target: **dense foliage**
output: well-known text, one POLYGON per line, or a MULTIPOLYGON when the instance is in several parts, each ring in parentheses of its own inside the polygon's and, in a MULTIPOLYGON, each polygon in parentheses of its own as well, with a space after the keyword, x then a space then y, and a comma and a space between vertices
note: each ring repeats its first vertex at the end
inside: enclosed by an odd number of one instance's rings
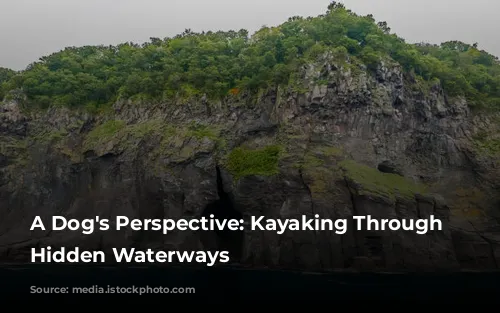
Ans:
POLYGON ((381 60, 393 59, 422 81, 432 82, 439 79, 449 96, 466 96, 472 105, 477 103, 500 106, 500 67, 498 59, 484 51, 478 50, 477 45, 469 45, 459 42, 449 42, 438 45, 411 45, 392 33, 385 22, 377 23, 371 15, 361 17, 347 9, 341 4, 333 2, 325 14, 314 18, 293 17, 281 25, 273 28, 264 27, 250 37, 246 30, 223 32, 195 33, 189 30, 173 38, 158 39, 154 38, 142 45, 127 43, 116 46, 98 46, 72 47, 45 57, 14 76, 9 72, 0 71, 0 93, 21 88, 30 102, 41 105, 98 106, 111 103, 120 98, 142 97, 160 99, 206 95, 210 98, 219 98, 246 90, 253 91, 275 85, 291 85, 297 82, 296 72, 299 66, 330 50, 342 62, 348 59, 351 64, 365 64, 369 70, 374 70, 381 60))
MULTIPOLYGON (((0 85, 1 87, 3 83, 6 82, 12 78, 15 74, 15 72, 9 69, 4 68, 0 67, 0 85)), ((0 88, 0 99, 4 97, 4 95, 2 91, 2 88, 0 88)))

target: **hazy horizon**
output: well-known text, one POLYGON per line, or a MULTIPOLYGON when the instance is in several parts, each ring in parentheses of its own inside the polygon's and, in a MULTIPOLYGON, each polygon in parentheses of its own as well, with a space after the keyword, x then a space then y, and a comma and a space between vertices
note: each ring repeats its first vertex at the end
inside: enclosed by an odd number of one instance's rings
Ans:
MULTIPOLYGON (((114 45, 125 42, 143 43, 151 37, 161 38, 174 36, 189 28, 196 32, 207 31, 247 29, 252 33, 264 25, 272 26, 280 24, 292 16, 316 16, 325 12, 330 0, 291 1, 279 0, 270 1, 258 0, 251 1, 231 0, 187 0, 183 1, 173 0, 167 2, 159 0, 121 0, 118 5, 115 0, 2 0, 0 7, 0 28, 7 31, 1 32, 0 66, 20 70, 41 57, 61 50, 69 46, 100 45, 114 45)), ((500 56, 500 43, 496 39, 496 31, 500 29, 500 21, 496 17, 500 4, 489 0, 464 1, 454 0, 422 0, 417 2, 408 0, 346 0, 342 2, 350 9, 361 15, 373 14, 377 21, 387 21, 393 32, 404 38, 409 42, 426 42, 438 44, 445 41, 458 40, 470 43, 479 43, 479 48, 500 56)))

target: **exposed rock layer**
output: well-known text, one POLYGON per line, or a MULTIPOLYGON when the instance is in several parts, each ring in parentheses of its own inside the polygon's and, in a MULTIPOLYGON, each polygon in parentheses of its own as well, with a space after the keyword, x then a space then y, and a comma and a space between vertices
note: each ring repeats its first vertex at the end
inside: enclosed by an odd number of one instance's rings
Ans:
POLYGON ((469 268, 494 269, 500 265, 498 156, 486 143, 497 132, 495 116, 470 113, 465 100, 447 98, 439 85, 425 91, 397 67, 387 65, 380 68, 375 76, 354 72, 327 61, 304 69, 304 77, 309 81, 329 81, 326 85, 309 84, 307 93, 279 89, 269 91, 256 97, 242 96, 222 102, 146 104, 119 102, 106 115, 96 116, 67 109, 52 109, 46 112, 22 112, 16 103, 4 104, 0 112, 0 258, 4 261, 29 261, 30 248, 47 245, 109 250, 114 247, 135 247, 171 250, 231 249, 233 261, 244 265, 311 269, 315 270, 341 268, 427 270, 469 268), (69 218, 112 218, 118 214, 133 218, 182 218, 197 217, 222 207, 228 216, 248 218, 253 215, 280 218, 319 215, 324 218, 349 218, 354 215, 371 215, 377 218, 424 218, 435 215, 443 219, 446 230, 422 235, 406 232, 381 232, 353 231, 353 227, 343 236, 328 232, 291 232, 280 236, 271 232, 247 231, 238 238, 223 239, 215 233, 174 232, 167 235, 147 232, 99 232, 85 237, 79 233, 28 231, 35 216, 65 215, 69 218), (238 146, 253 152, 272 146, 282 149, 274 171, 268 169, 274 164, 263 164, 268 173, 244 175, 231 170, 227 155, 238 146))

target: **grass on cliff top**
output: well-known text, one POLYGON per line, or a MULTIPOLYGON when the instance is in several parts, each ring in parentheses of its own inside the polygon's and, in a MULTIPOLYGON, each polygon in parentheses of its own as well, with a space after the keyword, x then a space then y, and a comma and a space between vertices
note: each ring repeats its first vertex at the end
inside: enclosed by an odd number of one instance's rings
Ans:
POLYGON ((340 167, 345 171, 347 177, 361 186, 360 193, 382 196, 394 200, 397 198, 413 199, 416 194, 425 194, 426 190, 425 186, 413 182, 401 176, 395 174, 383 173, 373 168, 363 165, 351 160, 345 160, 340 163, 340 167))
POLYGON ((227 164, 228 170, 235 176, 236 180, 246 176, 256 175, 263 176, 272 176, 278 174, 279 172, 278 166, 280 157, 282 150, 281 146, 273 145, 261 149, 251 150, 243 147, 235 148, 229 155, 227 164))

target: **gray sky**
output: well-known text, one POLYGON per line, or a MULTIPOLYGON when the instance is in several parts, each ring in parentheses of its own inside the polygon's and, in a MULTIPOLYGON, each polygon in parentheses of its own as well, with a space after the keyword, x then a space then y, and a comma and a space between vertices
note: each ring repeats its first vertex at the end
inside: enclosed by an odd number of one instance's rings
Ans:
MULTIPOLYGON (((313 16, 324 13, 330 0, 126 0, 0 0, 0 66, 12 68, 18 70, 22 69, 42 56, 58 51, 65 47, 102 44, 116 44, 128 41, 141 43, 152 37, 162 38, 180 33, 186 28, 190 28, 194 31, 211 30, 247 29, 252 32, 264 25, 277 25, 294 15, 313 16)), ((500 10, 500 1, 495 0, 343 0, 345 6, 360 14, 373 14, 377 21, 386 20, 393 31, 410 42, 424 41, 434 43, 451 40, 460 40, 470 43, 478 42, 480 47, 496 55, 500 55, 500 41, 497 36, 500 29, 500 19, 496 18, 500 10)))

